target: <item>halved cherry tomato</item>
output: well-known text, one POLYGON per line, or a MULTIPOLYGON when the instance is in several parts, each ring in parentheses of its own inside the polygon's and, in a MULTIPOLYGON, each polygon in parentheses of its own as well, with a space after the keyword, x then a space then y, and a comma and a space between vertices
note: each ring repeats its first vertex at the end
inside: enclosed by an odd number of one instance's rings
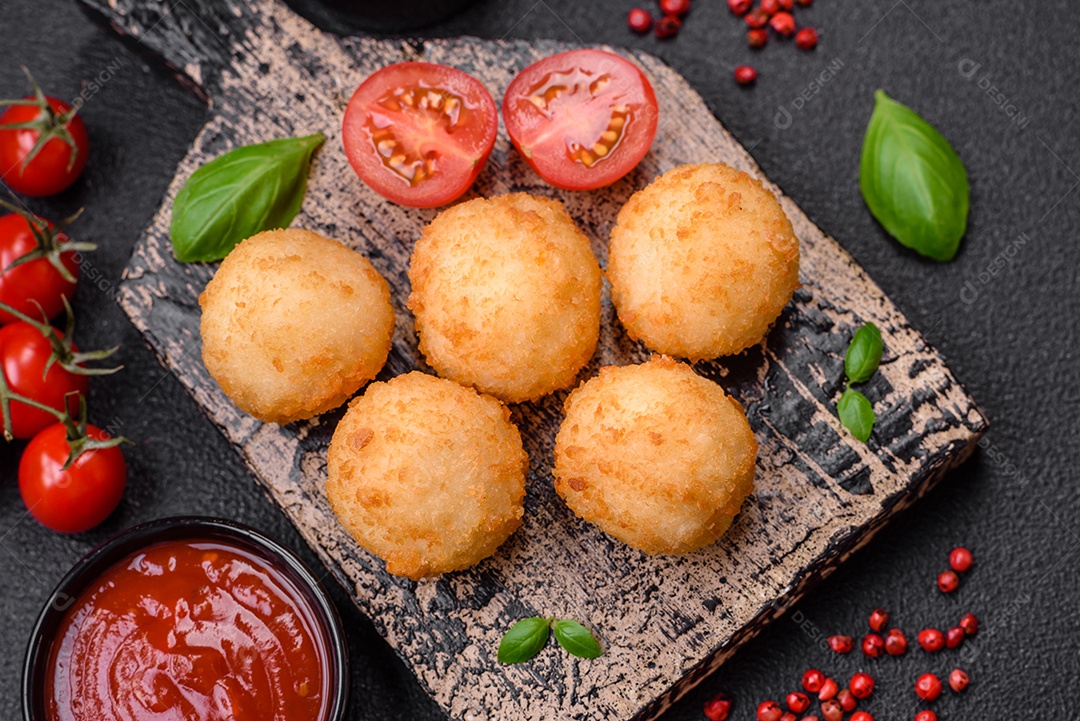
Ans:
POLYGON ((573 190, 588 190, 610 185, 631 171, 648 152, 656 132, 658 117, 657 101, 649 81, 635 65, 621 56, 600 50, 585 49, 565 52, 540 60, 521 71, 510 84, 503 99, 503 117, 512 142, 529 164, 544 180, 558 187, 573 190))
POLYGON ((349 101, 343 121, 343 143, 350 163, 364 183, 393 202, 412 207, 435 207, 449 203, 464 194, 477 178, 492 150, 498 129, 498 115, 494 100, 480 81, 455 68, 425 62, 405 62, 388 66, 376 72, 361 84, 349 101))

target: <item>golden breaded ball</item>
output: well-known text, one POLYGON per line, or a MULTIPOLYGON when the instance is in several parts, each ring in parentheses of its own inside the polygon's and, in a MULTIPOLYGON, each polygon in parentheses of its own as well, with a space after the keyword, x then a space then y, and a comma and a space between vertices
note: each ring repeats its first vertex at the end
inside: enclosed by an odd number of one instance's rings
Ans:
POLYGON ((395 321, 387 282, 364 256, 333 240, 303 229, 265 231, 243 241, 228 255, 200 297, 203 360, 211 376, 240 409, 261 420, 281 424, 308 418, 339 406, 379 372, 388 358, 395 321))
POLYGON ((496 399, 450 381, 415 371, 368 387, 363 396, 353 400, 335 432, 329 449, 327 493, 332 508, 344 526, 362 547, 385 561, 388 573, 416 579, 467 568, 490 556, 521 524, 528 459, 507 408, 496 399))
POLYGON ((409 272, 413 290, 407 305, 415 313, 420 349, 429 364, 443 376, 511 402, 529 401, 572 384, 578 372, 594 354, 599 333, 602 275, 588 241, 559 202, 519 193, 488 199, 475 199, 446 209, 426 227, 413 252, 409 272))
POLYGON ((753 488, 757 444, 741 406, 718 385, 696 374, 688 365, 660 356, 638 366, 604 367, 598 375, 573 391, 565 402, 565 418, 555 440, 555 489, 579 517, 592 523, 610 535, 648 554, 677 554, 698 550, 722 537, 753 488))
POLYGON ((791 224, 774 195, 747 174, 721 163, 676 167, 633 195, 621 210, 611 234, 607 272, 617 313, 630 336, 656 352, 697 360, 734 354, 760 342, 799 286, 799 244, 791 224))

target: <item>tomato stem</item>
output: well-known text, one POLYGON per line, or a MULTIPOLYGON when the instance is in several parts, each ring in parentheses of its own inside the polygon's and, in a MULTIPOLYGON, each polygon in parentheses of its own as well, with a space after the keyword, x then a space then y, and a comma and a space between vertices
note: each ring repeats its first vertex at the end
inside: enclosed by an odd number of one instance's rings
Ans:
POLYGON ((22 159, 21 173, 27 166, 50 140, 58 138, 72 149, 68 160, 67 171, 71 171, 79 151, 78 145, 68 129, 68 125, 77 111, 74 106, 70 112, 57 114, 51 105, 27 67, 23 65, 21 67, 32 87, 34 99, 0 100, 0 106, 9 105, 28 105, 38 107, 39 116, 33 121, 0 125, 0 130, 30 129, 38 131, 38 137, 30 152, 22 159))
POLYGON ((75 329, 75 320, 73 311, 67 298, 62 296, 66 319, 64 333, 62 337, 54 327, 45 320, 40 322, 0 301, 0 311, 5 312, 34 327, 50 342, 52 352, 44 368, 43 377, 44 379, 53 365, 58 363, 64 370, 77 375, 94 376, 109 375, 121 370, 123 366, 108 368, 87 368, 81 364, 89 361, 102 360, 111 356, 119 349, 119 345, 103 350, 80 352, 74 351, 72 346, 75 329))
POLYGON ((10 203, 0 199, 0 208, 22 216, 26 220, 37 243, 36 247, 16 259, 0 271, 1 274, 26 263, 43 258, 48 260, 66 282, 74 284, 77 280, 63 263, 61 257, 63 252, 83 252, 96 250, 97 246, 91 243, 70 241, 60 242, 59 237, 64 229, 78 219, 83 211, 81 208, 73 214, 53 226, 45 219, 10 203))

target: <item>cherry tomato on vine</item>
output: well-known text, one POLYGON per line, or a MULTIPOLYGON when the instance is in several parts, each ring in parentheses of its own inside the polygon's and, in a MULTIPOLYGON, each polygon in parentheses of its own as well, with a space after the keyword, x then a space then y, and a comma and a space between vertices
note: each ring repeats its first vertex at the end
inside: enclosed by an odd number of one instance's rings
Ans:
POLYGON ((470 188, 485 165, 493 148, 498 128, 498 114, 494 100, 480 81, 458 69, 426 62, 402 62, 382 68, 364 81, 350 98, 343 121, 343 142, 349 162, 362 181, 379 194, 397 204, 424 208, 444 205, 458 198, 470 188))
MULTIPOLYGON (((64 298, 70 300, 74 293, 80 270, 75 251, 93 248, 87 244, 73 244, 66 235, 42 219, 17 213, 0 216, 0 301, 33 318, 41 318, 43 312, 49 319, 55 317, 63 311, 64 298)), ((0 325, 16 321, 16 318, 0 309, 0 325)))
POLYGON ((89 141, 85 125, 73 107, 62 100, 44 95, 28 71, 27 75, 35 93, 18 100, 0 101, 9 108, 0 115, 0 178, 14 190, 29 196, 46 196, 58 193, 70 186, 84 170, 89 151, 89 141))
MULTIPOLYGON (((28 511, 44 526, 63 533, 76 533, 88 530, 102 523, 119 504, 126 484, 127 470, 123 455, 119 447, 89 448, 80 453, 68 469, 63 468, 71 452, 67 427, 63 424, 55 424, 42 431, 32 439, 23 452, 18 471, 20 492, 28 511)), ((85 427, 87 438, 96 442, 110 441, 110 436, 98 427, 89 424, 85 427)))
MULTIPOLYGON (((36 326, 20 321, 0 328, 0 367, 10 391, 62 412, 78 407, 79 396, 87 393, 89 379, 86 375, 74 373, 54 362, 46 374, 45 369, 53 352, 53 345, 36 326), (64 400, 72 393, 69 404, 64 400)), ((46 411, 29 406, 16 400, 10 400, 11 434, 16 438, 29 439, 47 427, 56 424, 57 418, 46 411)), ((78 349, 71 345, 72 352, 78 353, 78 349)))
POLYGON ((584 49, 559 53, 528 66, 513 79, 504 96, 502 111, 507 130, 514 145, 533 169, 548 183, 568 190, 588 190, 610 185, 631 171, 648 152, 656 132, 658 120, 657 100, 649 81, 637 66, 620 56, 600 50, 584 49))

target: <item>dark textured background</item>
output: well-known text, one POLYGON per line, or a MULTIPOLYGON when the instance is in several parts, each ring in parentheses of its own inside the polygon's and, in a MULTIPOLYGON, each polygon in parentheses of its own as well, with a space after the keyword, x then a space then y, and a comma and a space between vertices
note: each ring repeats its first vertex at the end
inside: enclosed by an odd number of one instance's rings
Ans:
MULTIPOLYGON (((1070 0, 1042 0, 1036 13, 1007 0, 942 4, 933 0, 822 0, 796 17, 822 31, 821 45, 810 55, 778 42, 752 54, 722 0, 698 0, 681 36, 664 44, 628 33, 623 18, 633 1, 488 0, 425 33, 576 40, 650 49, 682 72, 779 185, 849 250, 944 355, 992 420, 980 453, 669 714, 671 720, 701 719, 701 703, 721 688, 737 698, 734 718, 749 719, 758 700, 783 697, 811 664, 845 679, 862 666, 879 679, 875 699, 864 706, 879 719, 911 719, 917 706, 910 687, 918 673, 965 667, 974 681, 962 699, 947 694, 935 707, 943 718, 1074 718, 1073 681, 1080 676, 1080 575, 1075 571, 1080 535, 1073 452, 1079 446, 1077 336, 1080 330, 1079 247, 1071 231, 1080 225, 1080 136, 1074 127, 1080 107, 1080 51, 1075 38, 1080 12, 1070 0), (957 260, 946 266, 923 260, 888 239, 865 210, 858 191, 858 158, 875 88, 917 108, 951 140, 967 166, 973 188, 969 232, 957 260), (961 651, 864 662, 857 654, 839 658, 822 649, 819 636, 837 631, 862 635, 868 610, 884 604, 911 636, 925 625, 946 626, 968 609, 982 618, 980 636, 961 651), (978 560, 957 594, 944 598, 933 586, 950 547, 969 544, 978 560), (756 88, 740 89, 730 79, 732 67, 749 60, 762 72, 756 88)), ((111 295, 137 235, 151 218, 179 159, 207 116, 204 106, 171 78, 88 20, 70 0, 5 0, 0 11, 0 96, 13 98, 26 90, 17 64, 29 64, 48 93, 68 98, 78 95, 82 81, 111 75, 83 109, 93 148, 87 172, 71 191, 31 207, 54 218, 86 205, 74 234, 99 245, 76 298, 81 346, 103 347, 122 342, 123 373, 91 384, 92 420, 131 437, 129 488, 120 509, 101 528, 75 537, 51 533, 25 515, 14 476, 21 444, 0 449, 0 719, 17 718, 22 657, 32 622, 52 587, 76 560, 101 540, 137 522, 174 514, 219 515, 249 523, 297 549, 314 566, 317 562, 282 515, 264 498, 223 439, 148 352, 111 295)), ((441 714, 336 585, 331 589, 351 631, 353 684, 352 719, 439 719, 441 714)), ((326 13, 314 0, 296 1, 324 29, 353 32, 347 19, 326 13)))

